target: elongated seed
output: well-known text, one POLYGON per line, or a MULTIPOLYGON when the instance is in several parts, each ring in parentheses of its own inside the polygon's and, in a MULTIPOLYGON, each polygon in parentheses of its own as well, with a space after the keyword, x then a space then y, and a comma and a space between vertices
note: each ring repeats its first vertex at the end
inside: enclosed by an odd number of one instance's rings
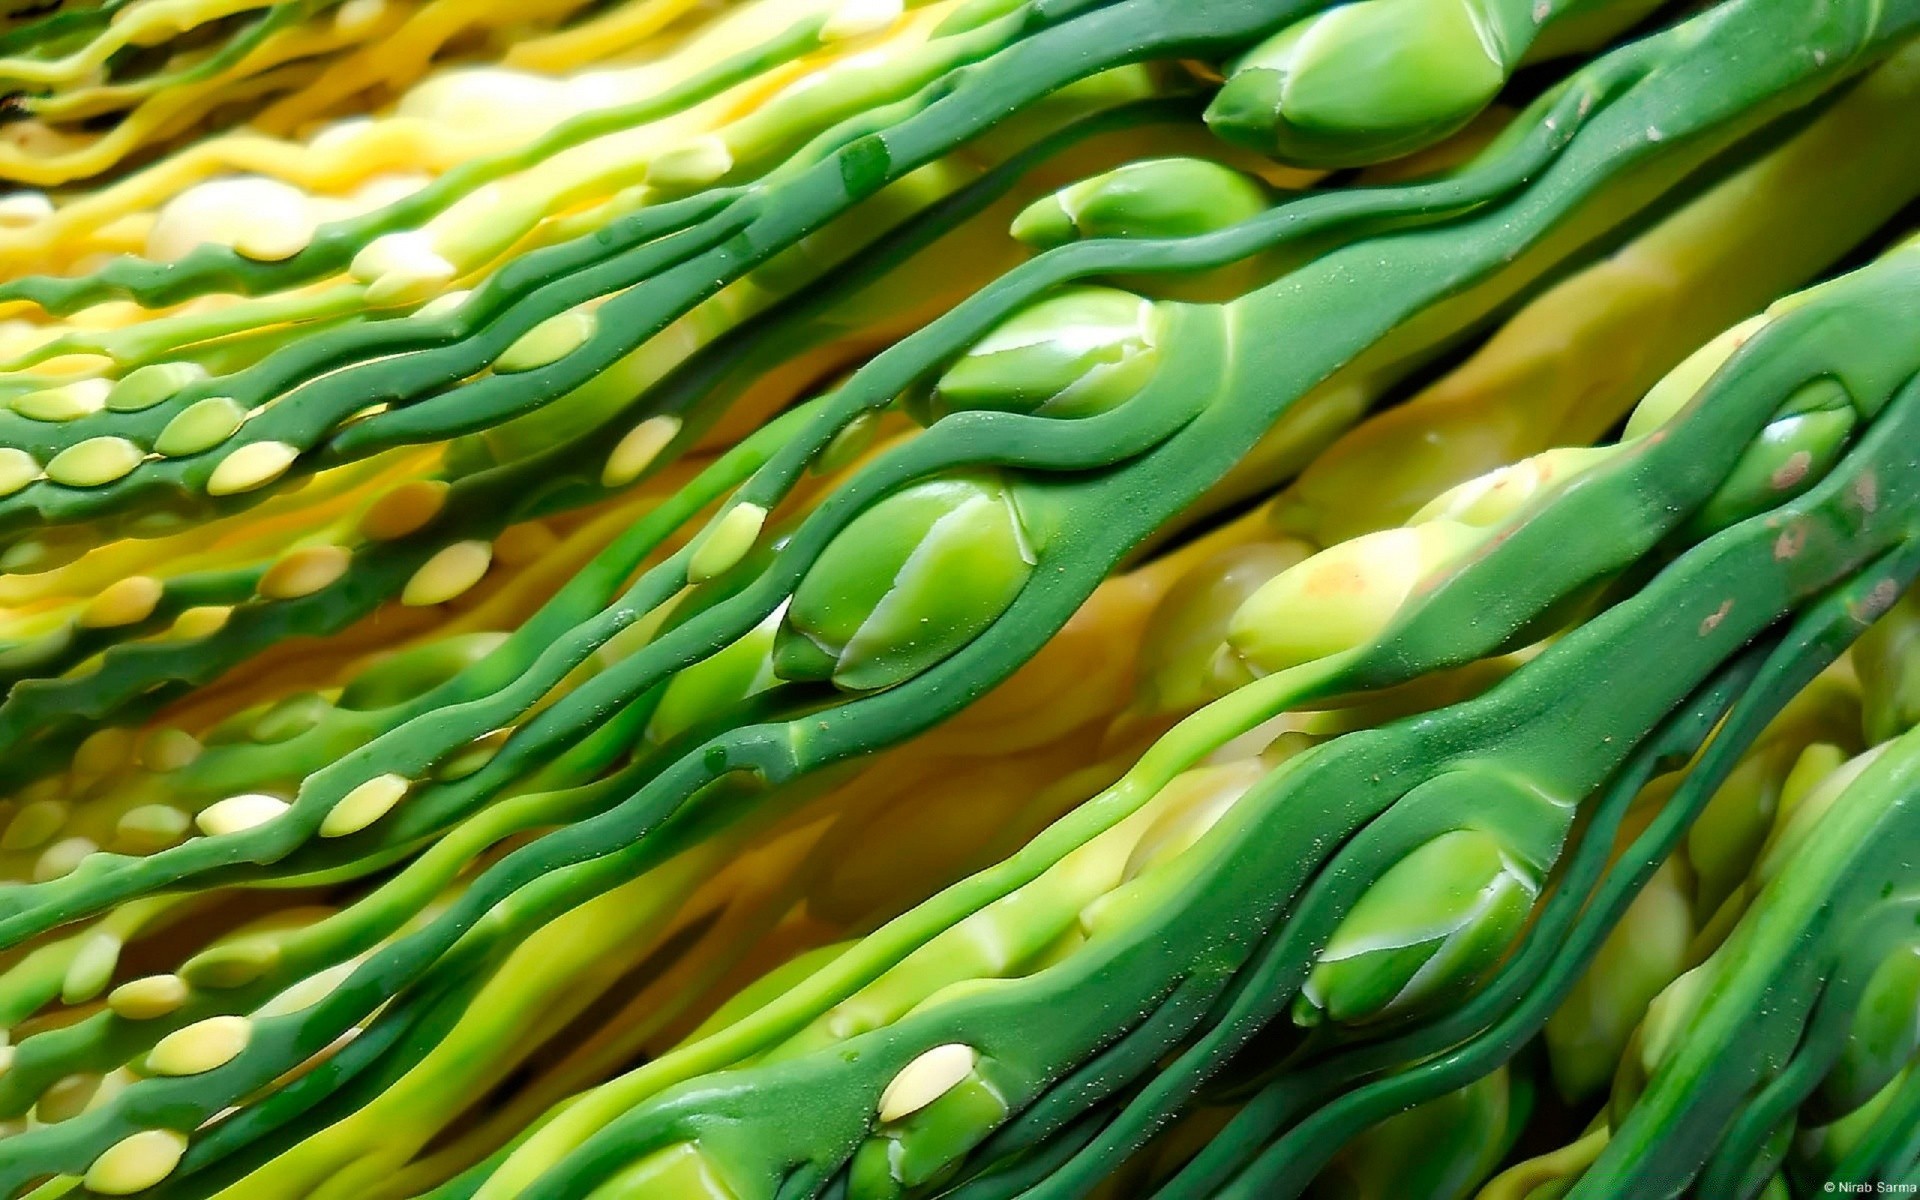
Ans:
POLYGON ((42 472, 40 464, 26 451, 13 447, 0 447, 0 496, 7 496, 19 491, 40 477, 42 472))
POLYGON ((909 1063, 891 1080, 883 1092, 877 1110, 878 1119, 883 1123, 899 1120, 929 1105, 964 1080, 974 1069, 978 1059, 977 1052, 970 1046, 959 1043, 946 1043, 924 1052, 909 1063))
POLYGON ((689 143, 663 154, 650 165, 645 179, 649 186, 675 191, 705 187, 715 182, 732 169, 735 160, 732 152, 722 139, 711 134, 700 136, 689 143))
POLYGON ((323 820, 319 832, 322 837, 341 837, 360 831, 378 820, 393 808, 405 795, 410 785, 404 776, 389 773, 374 777, 359 784, 338 801, 323 820))
POLYGON ((141 854, 152 853, 176 844, 187 835, 193 820, 184 810, 165 804, 149 804, 135 807, 122 815, 116 824, 115 848, 128 853, 141 854))
POLYGON ((298 448, 284 442, 264 441, 246 444, 233 451, 221 461, 207 481, 206 488, 210 495, 221 496, 241 493, 257 489, 279 478, 298 459, 298 448))
POLYGON ((164 594, 164 584, 150 576, 136 575, 119 580, 107 587, 85 606, 78 618, 78 624, 84 628, 110 628, 138 623, 151 615, 164 594))
POLYGON ((74 870, 84 858, 98 850, 97 844, 87 837, 76 836, 64 839, 48 847, 36 860, 33 870, 33 878, 39 882, 60 878, 74 870))
POLYGON ((103 931, 90 934, 81 944, 62 979, 61 998, 63 1003, 73 1005, 92 999, 109 983, 117 965, 122 943, 119 938, 103 931))
POLYGON ((13 851, 32 849, 46 842, 65 824, 69 809, 63 801, 51 799, 39 799, 23 805, 9 822, 4 832, 0 834, 0 850, 13 851))
POLYGON ((682 425, 680 418, 661 414, 640 422, 619 441, 608 458, 601 475, 602 485, 609 488, 622 487, 632 482, 648 469, 659 454, 677 435, 682 425))
POLYGON ((181 1076, 199 1074, 224 1065, 244 1050, 251 1036, 252 1024, 247 1017, 226 1015, 206 1019, 172 1032, 158 1041, 147 1057, 147 1067, 154 1075, 181 1076))
POLYGON ((189 998, 190 990, 184 980, 174 974, 158 974, 131 980, 114 988, 107 998, 108 1007, 116 1014, 128 1020, 147 1020, 163 1016, 178 1009, 189 998))
POLYGON ((181 769, 195 762, 203 751, 202 743, 190 734, 177 728, 163 728, 148 736, 142 743, 136 757, 140 765, 151 771, 167 772, 181 769))
POLYGON ((451 489, 449 484, 440 480, 413 480, 396 486, 375 500, 362 516, 358 526, 360 534, 372 540, 381 541, 392 540, 407 536, 425 527, 440 513, 451 489))
POLYGON ((181 457, 200 453, 224 441, 240 428, 246 417, 246 412, 238 402, 229 397, 216 396, 200 399, 173 418, 164 428, 155 443, 155 451, 167 457, 181 457))
POLYGON ((198 364, 186 362, 154 363, 135 369, 114 384, 105 399, 105 408, 120 412, 141 411, 167 400, 187 385, 207 377, 207 371, 198 364))
POLYGON ((561 313, 538 324, 513 342, 493 363, 495 373, 514 373, 535 369, 549 364, 571 353, 591 337, 597 325, 596 317, 590 312, 575 310, 561 313))
POLYGON ((760 532, 767 515, 767 510, 757 504, 741 503, 731 508, 711 531, 693 549, 689 557, 687 570, 689 582, 700 583, 724 572, 742 560, 751 549, 760 532))
POLYGON ((351 553, 346 548, 335 545, 318 545, 299 548, 282 557, 262 575, 257 586, 258 593, 267 599, 286 600, 307 596, 332 585, 346 573, 352 561, 351 553))
POLYGON ((287 802, 274 796, 258 793, 246 793, 225 798, 209 806, 196 815, 195 822, 205 834, 216 836, 240 832, 258 826, 279 816, 289 808, 287 802))
POLYGON ((100 776, 115 770, 131 761, 136 745, 135 735, 132 730, 109 726, 91 733, 76 749, 73 760, 73 771, 81 776, 100 776))
POLYGON ((166 1178, 178 1164, 188 1145, 187 1136, 171 1130, 149 1129, 132 1135, 116 1143, 94 1160, 84 1175, 83 1184, 93 1192, 106 1195, 130 1195, 150 1188, 166 1178))
POLYGON ((403 589, 401 599, 403 605, 417 607, 442 603, 456 598, 479 582, 491 565, 492 551, 490 543, 480 540, 468 540, 446 546, 418 568, 403 589))
POLYGON ((9 405, 16 413, 34 420, 53 422, 67 422, 101 411, 113 385, 109 379, 90 378, 26 393, 13 399, 9 405))
POLYGON ((46 476, 54 482, 75 488, 97 487, 116 481, 134 470, 144 456, 139 447, 125 438, 114 436, 103 436, 88 439, 62 450, 46 466, 46 476))

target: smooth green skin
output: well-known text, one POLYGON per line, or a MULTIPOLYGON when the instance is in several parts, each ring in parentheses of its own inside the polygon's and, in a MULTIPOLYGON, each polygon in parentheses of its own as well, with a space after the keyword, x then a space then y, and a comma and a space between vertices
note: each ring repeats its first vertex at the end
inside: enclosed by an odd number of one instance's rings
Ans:
POLYGON ((1036 561, 1012 488, 992 474, 937 477, 889 496, 855 518, 822 552, 796 588, 773 648, 774 673, 789 680, 828 679, 846 691, 871 691, 898 685, 952 655, 998 619, 1026 584, 1036 561))
POLYGON ((1070 186, 1032 203, 1017 216, 1010 227, 1011 237, 1038 249, 1048 249, 1086 238, 1127 237, 1168 238, 1209 233, 1248 220, 1271 207, 1267 190, 1259 181, 1223 164, 1200 158, 1174 157, 1136 161, 1070 186))
POLYGON ((457 676, 461 671, 483 660, 506 641, 506 634, 482 632, 435 640, 380 658, 357 674, 341 693, 335 704, 342 709, 361 711, 388 707, 414 700, 457 676))
POLYGON ((1131 293, 1107 287, 1074 287, 1022 310, 970 349, 941 375, 920 407, 928 421, 955 411, 1006 411, 1075 419, 1101 414, 1131 399, 1150 379, 1158 361, 1156 350, 1157 325, 1151 303, 1131 293))
POLYGON ((742 638, 699 663, 675 675, 662 694, 645 731, 648 741, 665 743, 771 685, 774 681, 771 670, 772 653, 779 622, 771 617, 742 638))
MULTIPOLYGON (((580 836, 574 840, 579 841, 584 840, 590 837, 598 837, 603 835, 605 831, 605 826, 596 826, 589 828, 584 826, 577 830, 569 831, 571 833, 576 833, 580 836)), ((211 1084, 222 1087, 230 1086, 228 1084, 210 1080, 197 1081, 202 1087, 195 1090, 204 1090, 204 1085, 211 1084)), ((482 889, 482 900, 495 900, 495 896, 486 893, 485 889, 482 889)), ((143 1095, 150 1095, 161 1089, 149 1088, 143 1095)), ((98 1119, 94 1119, 92 1124, 97 1125, 101 1123, 98 1119)), ((313 1031, 317 1035, 320 1031, 317 1025, 313 1031)), ((42 1144, 51 1139, 43 1138, 40 1140, 42 1144)), ((1059 605, 1060 608, 1070 608, 1070 605, 1059 605)), ((1152 480, 1157 485, 1161 482, 1158 480, 1152 480)), ((358 998, 351 1003, 359 1003, 358 998)), ((142 1088, 147 1085, 135 1085, 142 1088)), ((331 1015, 325 1020, 332 1020, 331 1015)), ((72 1132, 63 1130, 62 1133, 72 1132)), ((330 1012, 332 1007, 339 1007, 337 1006, 330 1006, 330 1012)), ((1211 428, 1208 432, 1214 432, 1211 428)))
POLYGON ((1505 952, 1530 911, 1537 884, 1515 865, 1497 836, 1467 828, 1439 836, 1392 865, 1355 904, 1326 945, 1295 1006, 1294 1022, 1309 1026, 1324 1018, 1343 1023, 1366 1021, 1430 1007, 1473 986, 1505 952))
POLYGON ((1359 0, 1306 19, 1277 34, 1239 59, 1206 113, 1208 125, 1225 140, 1300 165, 1326 167, 1365 165, 1410 153, 1453 133, 1493 100, 1537 31, 1534 0, 1359 0))

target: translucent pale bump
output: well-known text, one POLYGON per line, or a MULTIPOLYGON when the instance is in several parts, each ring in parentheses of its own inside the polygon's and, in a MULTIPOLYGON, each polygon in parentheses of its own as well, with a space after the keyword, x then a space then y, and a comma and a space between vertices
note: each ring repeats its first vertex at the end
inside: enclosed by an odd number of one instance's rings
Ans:
POLYGON ((94 1160, 85 1173, 83 1183, 92 1192, 104 1195, 129 1195, 148 1189, 165 1179, 178 1164, 188 1145, 187 1136, 171 1130, 154 1129, 138 1132, 116 1143, 94 1160))
POLYGON ((283 258, 300 250, 311 236, 313 226, 305 194, 286 182, 261 176, 244 175, 206 181, 183 190, 161 207, 147 236, 145 257, 162 262, 177 261, 205 244, 226 246, 251 257, 283 258), (298 234, 298 244, 285 248, 298 234))
POLYGON ((609 488, 622 487, 632 482, 648 469, 661 452, 678 434, 682 426, 680 418, 660 414, 640 422, 616 444, 602 471, 601 480, 603 486, 609 488))
POLYGON ((748 502, 734 505, 693 549, 688 560, 688 578, 690 583, 699 583, 725 572, 744 558, 758 537, 767 515, 763 507, 748 502))
POLYGON ((105 408, 120 412, 142 411, 169 399, 184 387, 207 377, 207 371, 197 364, 185 362, 154 363, 136 369, 113 384, 105 399, 105 408))
POLYGON ((534 521, 514 525, 503 531, 494 541, 494 559, 509 568, 533 563, 560 545, 560 538, 545 523, 534 521))
POLYGON ((186 836, 192 825, 192 818, 183 810, 168 804, 149 804, 135 807, 122 815, 115 826, 115 846, 127 852, 138 854, 152 853, 176 844, 186 836))
POLYGON ((43 1124, 53 1124, 70 1120, 86 1110, 99 1088, 102 1076, 88 1072, 78 1072, 62 1077, 44 1090, 37 1099, 32 1110, 35 1120, 43 1124))
POLYGON ((98 845, 90 839, 80 836, 63 839, 48 847, 36 860, 32 873, 35 882, 44 882, 64 876, 72 872, 84 858, 98 850, 98 845))
POLYGON ((338 581, 347 572, 352 560, 350 552, 343 547, 334 545, 301 547, 285 555, 263 573, 257 585, 257 592, 266 599, 288 600, 307 596, 320 591, 338 581))
POLYGON ((411 783, 403 776, 390 773, 369 779, 356 786, 337 802, 322 821, 320 835, 328 838, 346 836, 363 830, 388 813, 407 793, 411 783))
POLYGON ((87 439, 63 450, 48 463, 45 472, 49 479, 65 486, 81 488, 103 486, 121 479, 135 469, 144 456, 144 451, 127 439, 115 436, 104 436, 87 439))
POLYGON ((196 640, 209 636, 223 628, 231 615, 231 608, 227 606, 197 606, 185 610, 176 618, 170 629, 172 636, 184 640, 196 640))
POLYGON ((172 1032, 159 1040, 147 1056, 147 1067, 154 1074, 168 1076, 195 1075, 218 1068, 230 1061, 244 1050, 251 1036, 252 1022, 244 1016, 225 1015, 206 1019, 172 1032))
POLYGON ((418 568, 403 589, 401 599, 403 605, 417 607, 439 604, 454 599, 478 583, 488 570, 492 559, 492 546, 482 539, 454 543, 443 548, 418 568))
POLYGON ((0 496, 7 496, 19 491, 38 479, 42 473, 42 467, 31 454, 15 447, 2 447, 0 451, 0 496))
POLYGON ((65 802, 54 799, 38 799, 23 805, 7 824, 4 833, 0 833, 0 850, 17 851, 32 849, 46 842, 65 825, 68 814, 68 807, 65 802))
POLYGON ((89 1001, 107 986, 117 965, 122 943, 118 937, 103 931, 96 931, 85 938, 69 963, 61 982, 61 998, 63 1003, 71 1005, 89 1001))
POLYGON ((290 808, 287 802, 271 795, 256 793, 244 793, 222 799, 202 810, 195 818, 196 825, 206 834, 216 836, 238 833, 261 825, 278 817, 290 808))
POLYGON ((881 1123, 897 1121, 926 1107, 966 1079, 976 1066, 978 1053, 971 1047, 960 1043, 949 1043, 932 1048, 912 1060, 889 1082, 880 1099, 877 1114, 881 1123))
POLYGON ((159 454, 170 457, 184 457, 204 452, 231 437, 246 420, 247 413, 236 400, 223 396, 212 396, 197 401, 171 419, 155 441, 154 448, 159 454))
POLYGON ((51 200, 43 191, 22 190, 0 198, 0 227, 14 229, 27 227, 54 215, 55 208, 51 200))
POLYGON ((109 1009, 124 1019, 133 1020, 155 1019, 175 1011, 185 1003, 190 993, 188 986, 178 975, 160 974, 131 980, 113 989, 106 998, 109 1009))
POLYGON ((241 446, 226 456, 213 471, 206 484, 209 495, 220 496, 242 493, 256 489, 276 480, 288 470, 298 456, 298 448, 286 443, 275 441, 260 441, 241 446))
POLYGON ((413 315, 419 318, 431 320, 448 316, 457 311, 471 295, 471 289, 457 289, 435 297, 420 306, 413 315))
POLYGON ((420 303, 429 299, 456 276, 458 270, 437 249, 430 235, 420 229, 385 234, 369 243, 353 259, 349 269, 352 276, 367 285, 366 301, 375 306, 420 303))
POLYGON ((101 776, 118 769, 131 761, 136 745, 136 736, 131 729, 109 727, 97 730, 82 741, 76 749, 73 760, 73 773, 82 776, 101 776))
POLYGON ((148 736, 142 744, 136 759, 140 765, 151 771, 166 772, 182 769, 196 761, 204 749, 200 741, 182 729, 163 728, 148 736))
POLYGON ((594 313, 575 310, 561 313, 539 323, 515 340, 493 363, 495 373, 515 373, 536 369, 561 359, 581 346, 592 336, 598 323, 594 313))
POLYGON ((101 378, 89 378, 38 390, 15 397, 9 405, 18 414, 34 420, 50 422, 67 422, 91 415, 102 410, 113 387, 112 381, 101 378))
POLYGON ((439 480, 413 480, 396 486, 375 500, 359 520, 359 531, 363 536, 376 541, 394 540, 416 532, 431 522, 444 507, 450 488, 447 482, 439 480))
POLYGON ((164 594, 164 585, 151 576, 137 575, 120 579, 103 590, 83 608, 78 618, 78 624, 84 628, 111 628, 134 624, 144 620, 152 614, 164 594))

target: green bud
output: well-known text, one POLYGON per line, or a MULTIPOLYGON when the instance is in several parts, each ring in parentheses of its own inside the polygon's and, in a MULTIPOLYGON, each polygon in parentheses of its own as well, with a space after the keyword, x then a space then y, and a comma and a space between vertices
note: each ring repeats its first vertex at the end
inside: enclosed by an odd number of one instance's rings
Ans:
POLYGON ((1845 1115, 1864 1105, 1906 1066, 1920 1046, 1920 944, 1896 947, 1875 969, 1858 1004, 1846 1044, 1839 1058, 1821 1084, 1814 1098, 1818 1111, 1829 1116, 1845 1115))
POLYGON ((1340 1151, 1315 1182, 1311 1195, 1346 1200, 1443 1200, 1471 1196, 1504 1155, 1523 1115, 1504 1066, 1466 1086, 1401 1112, 1367 1129, 1340 1151))
POLYGON ((879 1200, 928 1186, 945 1178, 970 1151, 1004 1122, 1010 1109, 1002 1096, 976 1073, 971 1073, 926 1106, 897 1121, 885 1123, 879 1136, 869 1139, 855 1159, 856 1169, 850 1173, 848 1200, 879 1200))
POLYGON ((1262 184, 1240 172, 1204 158, 1174 157, 1136 161, 1067 187, 1032 203, 1015 218, 1010 231, 1018 241, 1044 250, 1083 238, 1165 238, 1201 235, 1236 224, 1267 210, 1269 198, 1262 184))
POLYGON ((384 708, 405 702, 441 684, 489 654, 506 639, 506 633, 482 632, 446 638, 414 646, 384 657, 357 674, 341 693, 336 705, 345 710, 366 710, 384 708))
POLYGON ((1845 389, 1833 380, 1823 379, 1800 391, 1739 457, 1730 473, 1689 523, 1700 536, 1773 508, 1801 493, 1823 477, 1841 455, 1859 419, 1845 389))
POLYGON ((1128 292, 1102 287, 1073 287, 1023 309, 975 344, 939 378, 928 397, 916 398, 913 405, 928 422, 950 412, 972 410, 1009 411, 1065 418, 1087 417, 1108 411, 1134 396, 1149 380, 1158 362, 1159 324, 1153 302, 1128 292))
POLYGON ((667 685, 644 733, 648 741, 658 744, 668 741, 699 723, 721 713, 777 682, 772 669, 772 649, 782 616, 778 610, 745 636, 676 674, 667 685))
POLYGON ((1260 44, 1237 61, 1204 116, 1209 127, 1226 141, 1303 166, 1328 167, 1360 166, 1404 155, 1436 142, 1463 126, 1498 94, 1509 70, 1507 44, 1525 45, 1521 37, 1503 37, 1502 19, 1516 4, 1485 0, 1359 0, 1301 20, 1260 44))
POLYGON ((855 518, 823 551, 797 587, 774 644, 774 673, 789 680, 828 680, 848 690, 876 690, 902 683, 956 652, 997 619, 1024 586, 1036 562, 1011 490, 993 473, 970 473, 925 480, 890 495, 855 518))
POLYGON ((1344 1024, 1374 1020, 1426 1006, 1471 986, 1500 959, 1527 918, 1538 884, 1526 868, 1507 857, 1499 840, 1481 830, 1465 829, 1442 834, 1395 863, 1365 892, 1332 935, 1295 1004, 1295 1023, 1312 1026, 1324 1018, 1344 1024))

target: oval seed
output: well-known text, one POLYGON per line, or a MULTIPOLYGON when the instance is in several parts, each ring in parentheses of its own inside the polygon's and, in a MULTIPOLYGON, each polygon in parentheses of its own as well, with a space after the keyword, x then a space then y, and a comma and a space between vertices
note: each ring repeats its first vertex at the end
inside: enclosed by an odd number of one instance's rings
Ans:
POLYGON ((83 1112, 98 1090, 102 1077, 89 1073, 75 1073, 63 1077, 48 1087, 38 1098, 33 1108, 34 1118, 43 1124, 53 1124, 69 1120, 83 1112))
POLYGON ((648 468, 659 454, 677 435, 683 424, 679 417, 660 415, 643 420, 625 435, 610 454, 601 476, 602 486, 609 488, 621 487, 634 481, 648 468))
POLYGON ((571 353, 591 337, 598 325, 594 313, 571 309, 541 322, 516 339, 493 363, 495 373, 517 373, 547 365, 571 353))
POLYGON ((134 854, 153 853, 176 844, 186 836, 192 823, 191 817, 183 810, 167 804, 150 804, 136 807, 124 813, 116 824, 116 847, 134 854))
POLYGON ((122 412, 140 411, 165 401, 190 384, 207 377, 208 372, 198 364, 186 362, 154 363, 135 369, 113 385, 105 398, 105 407, 111 411, 122 412))
POLYGON ((377 821, 394 807, 407 794, 410 784, 404 776, 390 773, 374 777, 359 784, 338 801, 323 820, 319 831, 321 836, 329 838, 345 836, 358 832, 377 821))
POLYGON ((227 1015, 209 1018, 172 1032, 159 1040, 147 1057, 147 1068, 156 1075, 181 1076, 200 1074, 226 1064, 245 1049, 251 1034, 251 1022, 247 1017, 227 1015))
POLYGON ((111 727, 98 730, 84 739, 76 749, 72 763, 75 774, 85 776, 104 775, 121 767, 131 761, 135 746, 135 735, 131 730, 111 727))
POLYGON ((718 575, 734 566, 749 552, 758 536, 768 512, 757 504, 741 503, 729 510, 707 536, 701 539, 689 556, 687 571, 689 583, 699 583, 718 575))
POLYGON ((298 456, 299 449, 285 442, 263 441, 246 444, 233 451, 220 462, 207 481, 206 490, 210 495, 219 496, 236 494, 256 489, 277 479, 288 470, 298 456))
POLYGON ((948 1043, 933 1048, 916 1057, 897 1074, 884 1090, 878 1105, 878 1119, 882 1122, 896 1121, 924 1108, 964 1080, 973 1070, 977 1062, 977 1053, 972 1047, 959 1043, 948 1043))
POLYGON ((102 591, 84 607, 77 620, 82 628, 111 628, 134 624, 145 620, 153 613, 165 591, 160 581, 149 576, 136 575, 119 580, 102 591))
POLYGON ((189 1140, 183 1135, 171 1130, 153 1129, 139 1132, 119 1141, 95 1159, 86 1171, 83 1182, 88 1190, 104 1195, 130 1195, 154 1186, 171 1173, 184 1153, 189 1140))
POLYGON ((45 882, 67 875, 79 866, 81 860, 98 850, 97 844, 88 838, 76 836, 61 840, 48 847, 36 861, 33 870, 33 877, 36 882, 45 882))
POLYGON ((137 755, 137 761, 142 767, 155 772, 167 772, 181 769, 195 762, 203 750, 202 744, 190 734, 177 728, 164 728, 154 732, 144 741, 137 755))
POLYGON ((132 980, 117 987, 108 995, 107 1005, 116 1015, 129 1020, 146 1020, 161 1017, 178 1009, 189 997, 189 988, 178 975, 160 974, 132 980))
POLYGON ((62 979, 61 990, 62 1002, 69 1005, 82 1003, 93 998, 109 983, 117 965, 122 943, 119 938, 105 932, 96 932, 87 938, 77 950, 62 979))
POLYGON ((397 539, 414 533, 432 521, 443 508, 451 487, 443 480, 415 480, 398 485, 375 500, 362 516, 359 525, 359 533, 372 540, 381 541, 397 539))
POLYGON ((535 561, 551 551, 560 544, 560 537, 540 521, 531 521, 508 527, 493 542, 495 560, 509 567, 519 567, 535 561))
POLYGON ((351 562, 351 553, 343 547, 332 545, 302 547, 285 555, 264 572, 257 585, 258 594, 267 599, 288 600, 311 595, 333 584, 345 574, 351 562))
POLYGON ((196 815, 195 822, 204 833, 215 836, 237 833, 263 824, 281 815, 290 807, 287 802, 271 795, 255 793, 247 793, 228 797, 209 806, 196 815))
POLYGON ((178 414, 165 426, 155 443, 155 451, 167 457, 182 457, 200 453, 224 441, 237 431, 246 418, 246 412, 236 400, 224 396, 202 398, 178 414))
POLYGON ((245 986, 257 980, 278 965, 281 955, 279 942, 270 939, 254 937, 214 946, 193 956, 180 965, 179 974, 192 986, 211 988, 232 988, 245 986))
POLYGON ((27 190, 12 193, 0 199, 0 226, 15 228, 28 226, 53 215, 55 210, 53 203, 44 192, 27 190))
POLYGON ((492 549, 487 541, 470 540, 455 543, 440 550, 417 570, 404 587, 401 598, 402 605, 417 607, 442 603, 457 597, 479 582, 491 565, 492 549))
POLYGON ((46 466, 46 476, 57 483, 72 487, 97 487, 116 481, 134 470, 144 456, 140 448, 127 439, 115 436, 102 436, 88 439, 62 450, 46 466))
POLYGON ((0 496, 11 495, 41 477, 41 466, 29 453, 14 447, 0 448, 0 496))
POLYGON ((13 851, 32 849, 49 840, 64 825, 69 809, 64 802, 52 799, 40 799, 24 805, 14 816, 0 836, 0 850, 13 851))
POLYGON ((197 606, 185 610, 176 618, 170 630, 172 636, 185 640, 195 640, 209 636, 223 628, 231 614, 231 608, 226 606, 197 606))
POLYGON ((15 397, 8 405, 16 412, 30 419, 49 422, 67 422, 101 411, 113 385, 111 381, 99 378, 89 378, 34 391, 15 397))

